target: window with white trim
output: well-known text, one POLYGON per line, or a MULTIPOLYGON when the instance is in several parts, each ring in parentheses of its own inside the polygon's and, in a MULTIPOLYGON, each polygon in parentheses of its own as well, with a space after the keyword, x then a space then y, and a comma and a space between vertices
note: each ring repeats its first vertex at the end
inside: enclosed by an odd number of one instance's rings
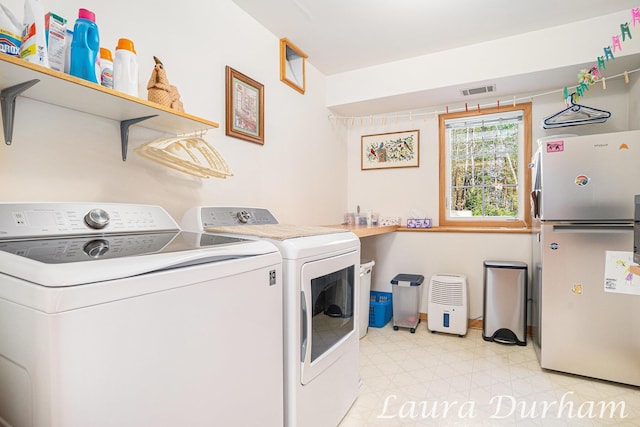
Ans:
POLYGON ((440 115, 439 121, 440 131, 440 226, 499 227, 526 227, 531 225, 529 196, 531 178, 527 167, 531 153, 531 102, 512 106, 469 112, 460 112, 440 115))

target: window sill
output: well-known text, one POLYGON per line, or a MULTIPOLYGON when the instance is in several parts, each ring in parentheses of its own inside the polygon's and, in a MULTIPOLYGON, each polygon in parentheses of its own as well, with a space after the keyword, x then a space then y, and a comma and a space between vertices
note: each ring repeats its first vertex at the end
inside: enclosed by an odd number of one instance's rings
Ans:
POLYGON ((514 234, 531 234, 533 229, 529 228, 489 227, 463 227, 441 226, 428 228, 416 228, 398 227, 396 231, 405 232, 445 232, 468 233, 491 233, 514 234))

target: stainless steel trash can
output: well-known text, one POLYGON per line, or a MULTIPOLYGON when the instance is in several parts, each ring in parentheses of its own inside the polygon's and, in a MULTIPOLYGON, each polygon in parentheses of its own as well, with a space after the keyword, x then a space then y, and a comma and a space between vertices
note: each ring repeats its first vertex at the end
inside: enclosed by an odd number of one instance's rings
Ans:
POLYGON ((484 293, 483 316, 483 329, 482 336, 485 341, 493 341, 505 344, 516 344, 522 346, 526 346, 527 318, 527 287, 528 265, 522 262, 500 261, 484 261, 484 293))

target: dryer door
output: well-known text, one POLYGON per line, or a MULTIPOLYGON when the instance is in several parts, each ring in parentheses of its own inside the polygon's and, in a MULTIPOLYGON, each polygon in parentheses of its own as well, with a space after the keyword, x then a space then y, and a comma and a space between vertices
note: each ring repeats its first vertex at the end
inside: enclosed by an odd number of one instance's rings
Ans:
POLYGON ((301 291, 301 340, 300 345, 301 383, 306 385, 344 354, 346 341, 355 334, 356 302, 357 282, 359 275, 354 274, 359 265, 358 252, 354 251, 345 254, 307 263, 302 266, 301 275, 302 284, 301 291))

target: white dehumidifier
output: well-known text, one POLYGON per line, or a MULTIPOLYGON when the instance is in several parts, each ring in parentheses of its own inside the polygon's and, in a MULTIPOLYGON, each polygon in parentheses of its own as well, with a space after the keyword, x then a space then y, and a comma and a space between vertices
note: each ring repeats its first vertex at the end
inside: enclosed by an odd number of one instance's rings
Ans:
POLYGON ((466 334, 468 325, 468 296, 466 276, 462 275, 448 274, 437 274, 432 276, 429 284, 427 314, 427 327, 432 333, 441 332, 456 334, 462 337, 466 334))

